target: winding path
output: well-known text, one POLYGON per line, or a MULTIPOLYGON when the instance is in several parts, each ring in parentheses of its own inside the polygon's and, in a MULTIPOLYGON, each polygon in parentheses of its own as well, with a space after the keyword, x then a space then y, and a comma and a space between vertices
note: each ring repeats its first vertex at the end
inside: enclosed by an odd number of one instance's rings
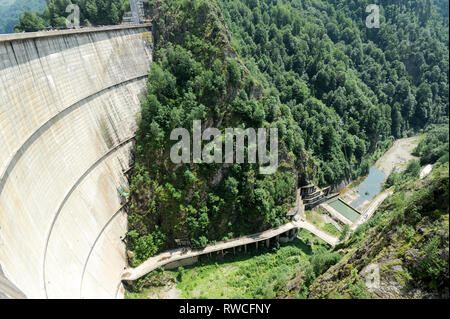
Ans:
POLYGON ((340 240, 336 237, 322 230, 308 221, 302 221, 304 220, 296 222, 295 222, 298 226, 298 228, 307 230, 315 235, 332 246, 338 245, 339 241, 340 240))
POLYGON ((339 241, 339 239, 323 231, 307 221, 302 220, 300 221, 293 221, 278 227, 274 228, 255 234, 234 239, 215 243, 199 249, 183 248, 179 248, 167 251, 149 258, 142 264, 135 268, 129 268, 125 270, 122 276, 122 280, 136 280, 154 270, 169 263, 214 252, 220 251, 232 248, 268 240, 294 229, 306 229, 332 246, 336 245, 339 241))

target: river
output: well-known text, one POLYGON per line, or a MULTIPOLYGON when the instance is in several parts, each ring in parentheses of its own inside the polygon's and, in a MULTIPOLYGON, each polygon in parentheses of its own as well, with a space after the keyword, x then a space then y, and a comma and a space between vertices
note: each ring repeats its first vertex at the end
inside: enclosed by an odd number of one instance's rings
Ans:
POLYGON ((362 204, 366 201, 371 201, 376 195, 380 193, 382 189, 383 183, 386 177, 384 173, 377 169, 375 165, 370 168, 368 176, 357 186, 353 190, 359 194, 359 197, 354 200, 351 204, 352 207, 356 208, 362 204))
POLYGON ((409 160, 417 158, 411 154, 414 148, 417 146, 420 136, 415 136, 413 137, 405 138, 396 140, 388 151, 379 158, 375 164, 370 168, 369 173, 360 184, 345 191, 345 193, 341 194, 341 198, 348 203, 354 208, 360 211, 364 211, 373 198, 382 191, 383 183, 390 173, 395 169, 398 171, 404 169, 409 160))

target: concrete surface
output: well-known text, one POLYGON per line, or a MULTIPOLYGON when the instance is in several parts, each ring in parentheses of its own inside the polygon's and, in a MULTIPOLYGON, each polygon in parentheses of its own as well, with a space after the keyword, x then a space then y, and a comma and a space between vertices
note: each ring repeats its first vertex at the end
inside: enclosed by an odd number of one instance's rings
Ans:
POLYGON ((147 26, 118 26, 102 28, 6 35, 0 37, 0 258, 5 278, 16 286, 29 298, 109 298, 124 297, 120 277, 126 263, 125 247, 120 238, 126 232, 127 220, 117 188, 128 185, 122 172, 130 166, 130 153, 136 128, 135 116, 139 110, 139 99, 145 91, 146 80, 152 59, 152 44, 151 29, 147 26))
POLYGON ((352 223, 352 221, 351 221, 341 214, 336 210, 332 207, 326 203, 323 203, 318 206, 320 207, 326 211, 334 218, 338 220, 343 224, 351 225, 352 223))
POLYGON ((433 166, 432 164, 427 164, 427 165, 422 168, 421 167, 420 175, 420 179, 422 179, 426 177, 432 170, 433 166))
POLYGON ((20 289, 13 284, 9 279, 5 277, 4 273, 3 273, 1 265, 0 266, 0 299, 24 299, 27 297, 20 290, 20 289))

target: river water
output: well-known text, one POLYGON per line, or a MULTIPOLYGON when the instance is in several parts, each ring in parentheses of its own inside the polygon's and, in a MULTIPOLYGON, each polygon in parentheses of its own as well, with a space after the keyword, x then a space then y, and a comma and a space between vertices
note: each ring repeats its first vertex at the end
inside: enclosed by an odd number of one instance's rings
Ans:
POLYGON ((359 194, 359 197, 352 202, 351 205, 352 207, 356 208, 362 204, 363 202, 372 200, 375 196, 381 192, 383 183, 386 177, 385 174, 378 169, 374 166, 372 166, 369 171, 368 175, 358 186, 353 189, 355 191, 359 194))

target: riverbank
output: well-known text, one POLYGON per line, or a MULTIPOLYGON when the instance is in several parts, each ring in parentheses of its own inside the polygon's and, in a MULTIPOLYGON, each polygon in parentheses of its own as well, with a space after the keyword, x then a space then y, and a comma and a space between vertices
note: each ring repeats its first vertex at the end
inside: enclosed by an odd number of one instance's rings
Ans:
POLYGON ((391 172, 404 170, 408 162, 413 159, 418 159, 412 153, 417 146, 421 137, 422 136, 412 136, 414 137, 405 138, 396 140, 393 144, 375 163, 371 168, 369 175, 363 178, 357 183, 353 183, 354 187, 348 187, 341 194, 341 199, 347 203, 360 211, 366 211, 374 197, 379 194, 382 185, 391 172), (361 196, 366 197, 361 199, 361 196))
POLYGON ((408 162, 413 159, 419 159, 415 156, 411 154, 417 146, 421 137, 422 136, 412 136, 414 137, 405 138, 397 140, 393 143, 392 147, 376 161, 375 166, 378 169, 387 177, 394 169, 398 171, 405 169, 408 162))

